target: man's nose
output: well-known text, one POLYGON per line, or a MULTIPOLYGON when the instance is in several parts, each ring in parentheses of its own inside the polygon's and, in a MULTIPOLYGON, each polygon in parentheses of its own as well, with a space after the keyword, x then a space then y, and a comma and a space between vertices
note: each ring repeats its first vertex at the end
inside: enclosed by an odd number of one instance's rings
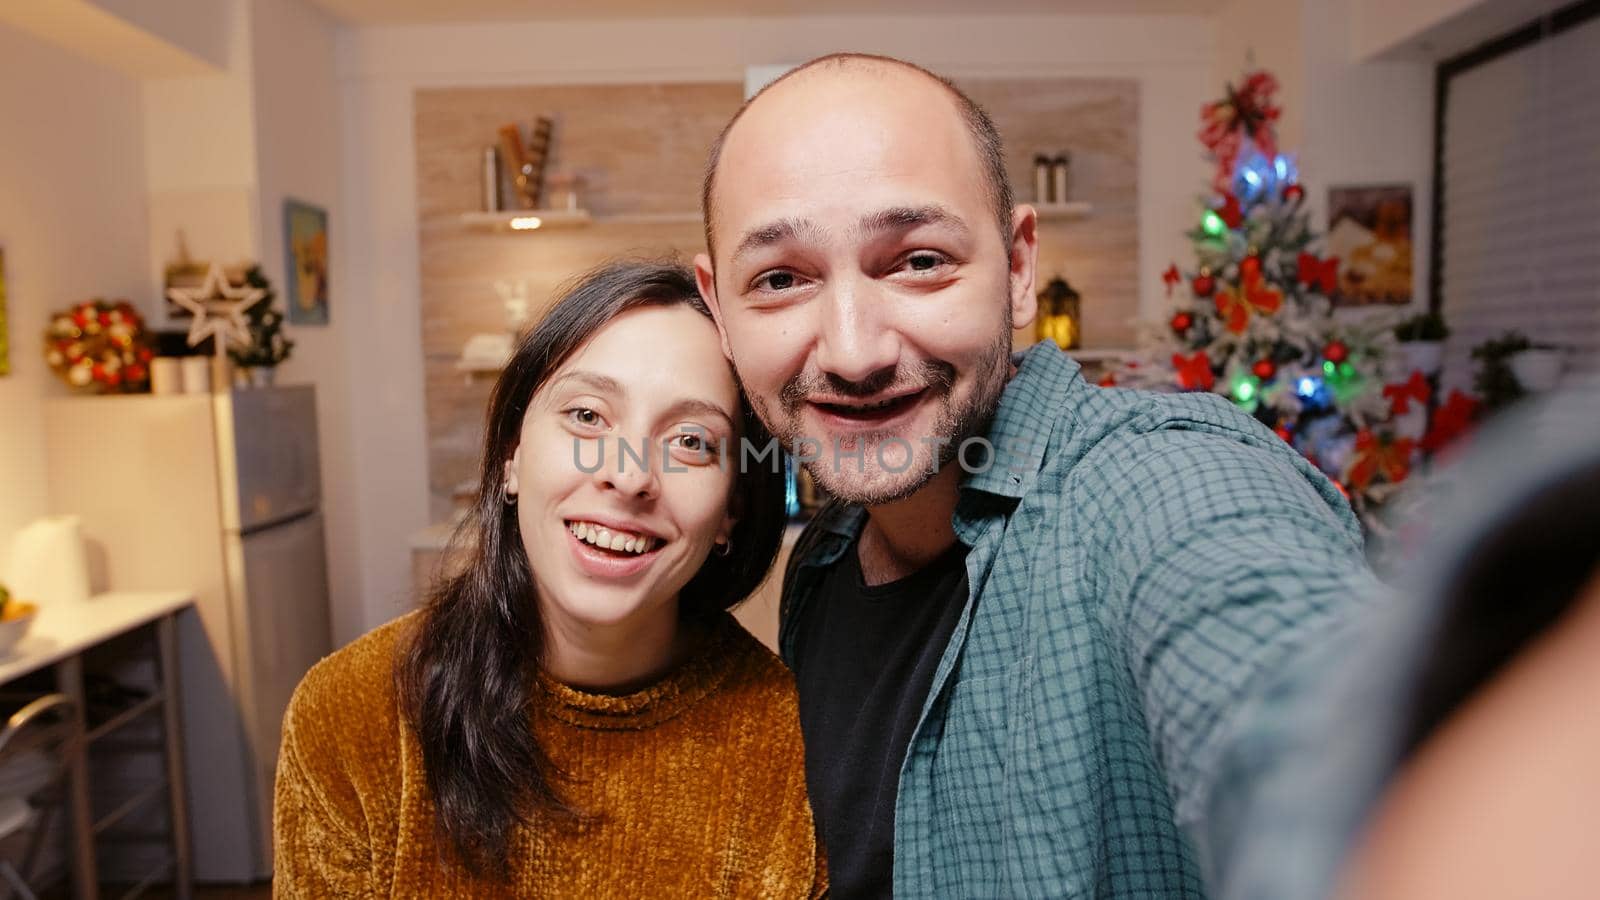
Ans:
POLYGON ((862 382, 877 373, 897 366, 901 350, 899 337, 892 327, 876 291, 867 278, 847 278, 835 281, 820 305, 815 361, 821 371, 850 382, 862 382))

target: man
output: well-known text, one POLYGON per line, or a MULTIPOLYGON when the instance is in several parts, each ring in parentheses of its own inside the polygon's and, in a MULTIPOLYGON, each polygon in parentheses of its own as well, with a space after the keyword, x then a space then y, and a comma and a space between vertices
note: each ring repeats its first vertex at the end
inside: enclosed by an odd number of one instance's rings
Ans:
POLYGON ((1051 345, 1009 358, 1010 335, 1035 315, 1036 212, 1012 204, 997 133, 979 108, 938 77, 897 60, 843 54, 810 62, 769 86, 733 119, 713 150, 704 193, 708 253, 696 257, 698 282, 750 401, 777 437, 808 455, 810 473, 833 498, 796 547, 786 580, 779 644, 799 683, 810 793, 838 896, 1202 896, 1202 877, 1225 866, 1235 810, 1241 803, 1215 783, 1224 756, 1234 757, 1248 704, 1346 596, 1346 576, 1364 570, 1358 528, 1335 488, 1272 434, 1215 396, 1161 396, 1091 387, 1051 345))

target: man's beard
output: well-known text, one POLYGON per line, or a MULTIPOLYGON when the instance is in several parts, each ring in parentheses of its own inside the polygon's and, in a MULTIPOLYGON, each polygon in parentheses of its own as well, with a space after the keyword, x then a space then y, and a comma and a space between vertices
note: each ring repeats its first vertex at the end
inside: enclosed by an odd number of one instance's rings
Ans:
POLYGON ((932 480, 940 469, 955 460, 963 441, 984 435, 1008 380, 1011 334, 1008 305, 1005 327, 975 365, 969 394, 958 403, 950 396, 956 379, 956 367, 943 360, 926 360, 909 371, 902 368, 880 372, 861 382, 848 382, 830 374, 802 373, 785 384, 778 394, 781 422, 758 395, 745 391, 759 417, 788 452, 797 453, 810 449, 822 458, 806 463, 806 470, 823 491, 846 502, 871 507, 909 498, 932 480), (929 393, 918 404, 931 399, 939 405, 931 434, 907 436, 890 431, 855 433, 840 451, 829 436, 802 434, 799 419, 809 397, 819 393, 846 399, 917 390, 929 393), (898 437, 910 446, 912 458, 894 470, 883 466, 879 455, 884 441, 898 437))

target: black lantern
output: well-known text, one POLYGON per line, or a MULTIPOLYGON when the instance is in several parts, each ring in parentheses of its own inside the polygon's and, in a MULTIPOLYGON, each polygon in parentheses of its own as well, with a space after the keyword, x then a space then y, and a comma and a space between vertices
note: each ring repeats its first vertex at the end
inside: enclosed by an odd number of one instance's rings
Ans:
POLYGON ((1080 295, 1062 278, 1058 276, 1051 280, 1037 296, 1038 308, 1036 335, 1039 340, 1052 340, 1063 350, 1077 349, 1081 344, 1080 295))

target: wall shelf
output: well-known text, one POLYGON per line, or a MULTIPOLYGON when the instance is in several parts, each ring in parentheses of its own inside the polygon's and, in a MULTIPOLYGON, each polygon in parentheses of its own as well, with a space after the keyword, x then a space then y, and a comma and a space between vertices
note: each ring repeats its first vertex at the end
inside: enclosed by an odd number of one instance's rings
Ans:
POLYGON ((1059 203, 1043 203, 1033 204, 1040 221, 1063 221, 1083 219, 1088 217, 1092 213, 1093 207, 1089 202, 1074 201, 1059 203))
POLYGON ((593 225, 648 226, 656 225, 699 224, 703 219, 698 211, 596 215, 586 209, 544 209, 462 213, 459 220, 466 226, 483 230, 500 231, 533 232, 552 229, 589 227, 593 225))

